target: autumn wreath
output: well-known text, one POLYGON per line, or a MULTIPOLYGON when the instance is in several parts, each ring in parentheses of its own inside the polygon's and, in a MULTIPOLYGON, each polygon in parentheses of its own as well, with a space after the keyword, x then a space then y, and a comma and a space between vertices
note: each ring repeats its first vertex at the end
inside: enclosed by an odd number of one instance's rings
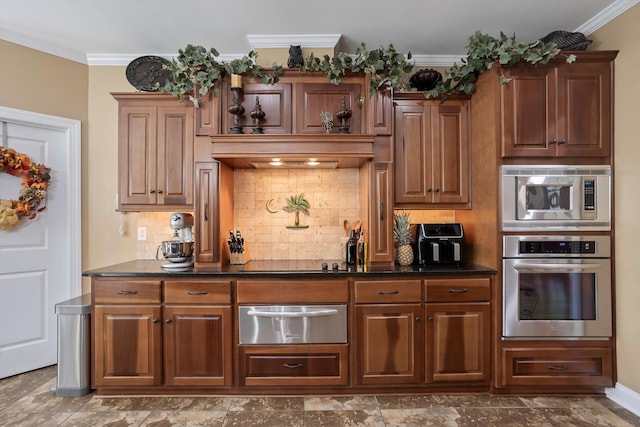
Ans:
POLYGON ((22 181, 22 187, 18 199, 6 200, 0 200, 0 229, 8 230, 19 224, 22 217, 33 219, 38 212, 42 211, 45 207, 40 207, 47 194, 47 188, 50 177, 50 169, 41 164, 34 163, 26 154, 18 153, 13 148, 8 148, 0 147, 0 173, 7 173, 13 176, 21 177, 22 181))

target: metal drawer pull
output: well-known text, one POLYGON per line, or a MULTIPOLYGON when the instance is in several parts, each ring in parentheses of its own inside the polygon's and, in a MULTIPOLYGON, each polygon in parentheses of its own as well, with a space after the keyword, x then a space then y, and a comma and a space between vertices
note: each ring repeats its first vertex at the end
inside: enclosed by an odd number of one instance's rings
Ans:
POLYGON ((134 295, 138 294, 138 291, 136 290, 119 290, 118 293, 120 295, 134 295))
POLYGON ((557 366, 551 365, 547 367, 549 368, 547 369, 551 370, 562 371, 567 370, 570 368, 566 366, 557 366))
POLYGON ((464 293, 468 292, 468 288, 464 288, 462 289, 448 289, 448 292, 451 293, 464 293))
POLYGON ((393 290, 395 291, 379 291, 378 293, 381 295, 390 295, 399 294, 399 291, 397 290, 393 290))
POLYGON ((190 295, 207 295, 208 293, 208 291, 188 291, 187 294, 190 295))
POLYGON ((299 364, 291 365, 286 363, 282 365, 284 366, 283 367, 291 369, 295 369, 304 367, 304 364, 300 363, 299 364))
POLYGON ((338 310, 334 309, 329 309, 325 310, 321 310, 304 312, 266 312, 262 311, 250 310, 246 314, 252 316, 267 317, 285 317, 294 318, 313 317, 317 317, 334 315, 338 315, 338 310))

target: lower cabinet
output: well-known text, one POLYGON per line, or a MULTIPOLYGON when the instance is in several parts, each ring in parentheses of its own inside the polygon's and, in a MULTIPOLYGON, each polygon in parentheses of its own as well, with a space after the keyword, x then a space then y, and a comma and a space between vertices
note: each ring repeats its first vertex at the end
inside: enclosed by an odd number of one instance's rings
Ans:
POLYGON ((360 384, 416 384, 420 382, 421 375, 420 360, 422 359, 420 322, 421 310, 420 304, 390 304, 388 305, 360 305, 356 307, 356 323, 357 336, 356 340, 357 374, 357 379, 360 384))
POLYGON ((240 364, 239 368, 241 385, 250 386, 324 386, 330 385, 341 386, 347 386, 349 381, 348 370, 348 344, 299 344, 297 345, 240 345, 240 364))
POLYGON ((112 389, 147 390, 151 387, 224 387, 232 385, 232 333, 231 310, 231 281, 225 281, 103 279, 92 280, 93 313, 92 318, 92 356, 93 387, 99 389, 112 389))
POLYGON ((502 386, 550 386, 554 387, 581 386, 598 386, 613 387, 613 370, 612 351, 607 341, 590 343, 556 344, 525 341, 518 343, 514 342, 502 349, 502 386))
POLYGON ((488 382, 490 378, 490 307, 488 303, 476 303, 456 304, 452 303, 434 304, 426 304, 425 312, 427 321, 426 332, 426 382, 488 382))
POLYGON ((421 361, 423 357, 422 344, 422 329, 421 280, 359 280, 354 283, 355 304, 355 332, 352 336, 355 349, 356 380, 358 384, 420 384, 422 376, 421 361))
POLYGON ((159 305, 96 305, 92 313, 94 342, 93 387, 107 386, 158 386, 162 384, 162 335, 160 319, 161 309, 159 305))
POLYGON ((427 383, 452 382, 489 383, 491 368, 491 340, 490 279, 486 277, 430 279, 425 280, 425 302, 426 331, 425 354, 426 371, 425 379, 427 383))
POLYGON ((223 386, 231 384, 231 328, 227 325, 231 318, 231 307, 201 306, 197 307, 181 306, 167 306, 164 311, 164 323, 165 384, 172 386, 223 386))

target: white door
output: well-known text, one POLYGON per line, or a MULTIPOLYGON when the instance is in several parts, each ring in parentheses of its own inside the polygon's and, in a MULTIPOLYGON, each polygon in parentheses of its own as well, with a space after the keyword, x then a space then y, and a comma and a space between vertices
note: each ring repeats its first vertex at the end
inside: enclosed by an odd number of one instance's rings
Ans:
MULTIPOLYGON (((57 322, 54 304, 81 294, 80 226, 80 123, 76 121, 0 107, 0 132, 4 146, 26 154, 36 163, 43 163, 52 170, 46 200, 46 208, 33 219, 22 219, 19 225, 9 230, 0 230, 0 378, 51 365, 57 363, 57 322)), ((5 173, 0 173, 0 199, 18 199, 21 186, 20 179, 5 173)))

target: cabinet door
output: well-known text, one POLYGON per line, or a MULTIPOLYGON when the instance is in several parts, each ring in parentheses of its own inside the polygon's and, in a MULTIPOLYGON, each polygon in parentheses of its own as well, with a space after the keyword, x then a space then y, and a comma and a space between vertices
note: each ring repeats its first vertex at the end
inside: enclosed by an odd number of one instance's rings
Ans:
POLYGON ((427 383, 436 382, 489 382, 490 374, 490 303, 468 303, 466 304, 426 304, 427 325, 426 330, 426 379, 427 383))
POLYGON ((211 263, 219 261, 220 256, 216 242, 219 240, 219 236, 218 173, 218 162, 197 162, 195 167, 196 183, 196 194, 195 207, 196 229, 195 261, 203 263, 211 263))
POLYGON ((160 312, 160 305, 96 305, 92 314, 93 330, 93 369, 94 387, 107 386, 149 386, 162 384, 162 355, 160 312))
POLYGON ((556 72, 553 66, 542 66, 534 67, 523 65, 518 65, 504 70, 505 77, 511 80, 507 83, 500 85, 502 100, 502 157, 553 157, 556 153, 556 145, 553 141, 557 142, 556 131, 556 72))
POLYGON ((610 153, 612 123, 611 122, 611 66, 609 62, 585 63, 578 62, 571 64, 561 64, 558 69, 558 122, 563 125, 558 128, 557 152, 559 156, 568 157, 607 157, 610 153))
POLYGON ((372 169, 371 175, 372 184, 369 199, 369 262, 393 262, 393 241, 392 220, 393 216, 392 173, 392 163, 374 163, 372 169))
POLYGON ((342 98, 344 99, 346 107, 353 113, 348 120, 349 131, 354 134, 364 133, 364 121, 361 117, 362 113, 358 101, 365 94, 363 85, 344 81, 339 85, 334 85, 330 83, 300 83, 297 88, 295 133, 322 133, 321 112, 331 112, 334 117, 334 134, 342 124, 335 114, 341 109, 342 98))
POLYGON ((356 332, 355 336, 356 346, 356 381, 360 384, 414 384, 420 382, 421 374, 421 357, 420 304, 392 305, 380 304, 382 305, 356 305, 356 332))
POLYGON ((193 205, 193 169, 194 127, 193 108, 186 106, 176 107, 158 107, 157 111, 158 119, 157 144, 157 186, 155 190, 157 194, 157 204, 172 205, 193 205))
POLYGON ((141 205, 156 204, 157 172, 156 152, 157 148, 157 121, 156 108, 151 106, 124 106, 119 108, 119 145, 118 149, 119 179, 119 204, 122 208, 128 205, 141 205))
POLYGON ((395 193, 394 197, 396 203, 428 203, 432 201, 431 179, 433 174, 431 167, 431 155, 429 142, 431 138, 431 127, 429 110, 424 107, 422 102, 415 102, 396 106, 395 116, 396 120, 395 153, 395 193))
POLYGON ((164 347, 166 384, 174 386, 223 386, 231 384, 231 349, 232 345, 231 332, 231 310, 229 306, 166 306, 164 313, 164 347))
POLYGON ((432 107, 432 112, 435 116, 432 122, 433 134, 432 145, 433 181, 432 187, 433 191, 433 202, 438 203, 465 203, 469 202, 469 114, 469 101, 446 101, 445 103, 432 107))

